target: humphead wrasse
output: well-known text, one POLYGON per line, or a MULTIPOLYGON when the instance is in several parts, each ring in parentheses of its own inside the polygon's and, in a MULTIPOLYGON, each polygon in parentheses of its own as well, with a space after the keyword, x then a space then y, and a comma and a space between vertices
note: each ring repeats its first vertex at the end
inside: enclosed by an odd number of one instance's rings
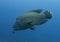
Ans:
POLYGON ((13 26, 14 31, 27 30, 25 29, 35 30, 34 26, 37 25, 41 25, 45 23, 52 18, 52 13, 47 10, 44 10, 46 11, 39 9, 35 9, 37 10, 33 10, 25 12, 23 14, 16 18, 16 21, 14 25, 13 26))

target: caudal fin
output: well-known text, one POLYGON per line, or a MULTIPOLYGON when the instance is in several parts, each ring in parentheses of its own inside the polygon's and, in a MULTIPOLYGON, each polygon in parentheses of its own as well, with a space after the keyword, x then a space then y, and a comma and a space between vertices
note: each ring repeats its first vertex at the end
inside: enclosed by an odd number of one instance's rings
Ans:
POLYGON ((52 13, 48 11, 45 11, 44 14, 46 15, 46 19, 51 19, 52 17, 52 13))

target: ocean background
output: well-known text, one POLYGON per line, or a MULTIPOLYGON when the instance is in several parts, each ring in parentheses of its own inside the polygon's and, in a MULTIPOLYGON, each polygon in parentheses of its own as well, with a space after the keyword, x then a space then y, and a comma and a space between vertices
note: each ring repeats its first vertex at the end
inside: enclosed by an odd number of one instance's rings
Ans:
POLYGON ((0 0, 0 42, 60 42, 60 0, 0 0), (33 9, 42 9, 51 11, 53 16, 52 19, 51 19, 46 23, 42 25, 36 26, 35 28, 37 29, 33 31, 32 30, 18 31, 14 34, 12 33, 13 29, 14 28, 12 28, 14 23, 15 23, 16 18, 22 14, 23 12, 31 10, 35 10, 33 9))

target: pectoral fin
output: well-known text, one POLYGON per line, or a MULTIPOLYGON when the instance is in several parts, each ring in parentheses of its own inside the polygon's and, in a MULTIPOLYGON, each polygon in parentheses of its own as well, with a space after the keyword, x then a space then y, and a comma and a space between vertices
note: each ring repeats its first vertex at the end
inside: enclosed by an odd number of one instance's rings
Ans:
POLYGON ((30 28, 31 30, 35 30, 35 28, 30 28))
POLYGON ((40 23, 40 25, 45 23, 49 20, 41 20, 40 23))

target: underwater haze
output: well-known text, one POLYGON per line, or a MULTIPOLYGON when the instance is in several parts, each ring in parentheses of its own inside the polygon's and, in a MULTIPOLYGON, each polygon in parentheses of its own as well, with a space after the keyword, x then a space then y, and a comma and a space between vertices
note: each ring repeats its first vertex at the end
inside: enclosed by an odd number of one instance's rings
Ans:
POLYGON ((60 42, 60 0, 0 0, 0 42, 60 42), (15 32, 15 34, 12 33, 13 29, 13 25, 15 22, 16 18, 22 14, 23 12, 33 10, 35 9, 42 9, 51 11, 53 16, 52 19, 51 19, 46 23, 42 25, 36 26, 36 28, 35 26, 36 30, 27 30, 19 31, 15 32))

